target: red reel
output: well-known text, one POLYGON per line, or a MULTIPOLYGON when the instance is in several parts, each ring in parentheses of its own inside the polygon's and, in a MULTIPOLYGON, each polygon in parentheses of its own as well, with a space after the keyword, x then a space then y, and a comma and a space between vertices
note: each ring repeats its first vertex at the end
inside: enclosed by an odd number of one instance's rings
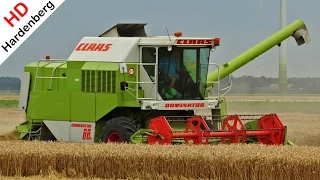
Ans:
POLYGON ((270 115, 266 115, 260 118, 258 124, 258 130, 265 130, 270 131, 270 135, 262 136, 258 136, 257 139, 259 143, 261 143, 269 145, 280 145, 284 143, 285 133, 285 127, 280 120, 276 114, 268 114, 270 115))
POLYGON ((227 140, 231 143, 245 143, 246 137, 246 131, 245 127, 240 119, 238 115, 231 115, 233 116, 229 116, 223 120, 222 129, 224 131, 233 132, 234 134, 233 136, 225 137, 221 137, 221 140, 223 144, 226 144, 226 140, 227 140), (241 140, 238 139, 241 138, 241 140))
POLYGON ((148 135, 147 140, 149 145, 150 144, 171 144, 172 140, 172 129, 165 117, 161 116, 158 117, 151 120, 149 125, 149 129, 153 130, 153 135, 148 135), (161 136, 165 138, 161 140, 161 136))
POLYGON ((192 140, 194 144, 208 144, 209 140, 209 132, 210 130, 208 126, 204 120, 201 116, 195 116, 191 118, 190 118, 186 124, 186 133, 191 132, 196 133, 199 135, 195 137, 185 137, 184 139, 187 144, 192 140), (206 137, 206 141, 204 143, 203 141, 203 137, 206 137))

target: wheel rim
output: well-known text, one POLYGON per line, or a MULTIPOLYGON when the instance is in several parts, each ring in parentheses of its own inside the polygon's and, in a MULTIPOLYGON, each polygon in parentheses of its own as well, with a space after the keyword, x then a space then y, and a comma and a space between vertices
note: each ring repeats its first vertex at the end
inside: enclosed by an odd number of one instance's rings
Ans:
POLYGON ((114 132, 110 134, 107 139, 107 142, 122 142, 122 141, 121 137, 118 133, 114 132))

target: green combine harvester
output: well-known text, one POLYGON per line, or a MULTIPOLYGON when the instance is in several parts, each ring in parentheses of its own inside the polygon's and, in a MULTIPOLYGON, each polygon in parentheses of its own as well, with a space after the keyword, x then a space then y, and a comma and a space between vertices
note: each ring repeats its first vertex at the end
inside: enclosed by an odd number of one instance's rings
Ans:
POLYGON ((220 45, 220 38, 183 37, 181 32, 174 33, 174 36, 147 37, 144 28, 146 24, 118 24, 113 27, 98 37, 83 37, 67 60, 53 60, 48 56, 42 60, 26 65, 22 78, 19 105, 19 109, 26 112, 26 122, 16 127, 21 140, 33 140, 77 142, 89 143, 100 142, 106 143, 117 142, 160 144, 188 143, 199 144, 224 143, 260 143, 270 145, 281 145, 290 143, 286 137, 286 128, 276 114, 254 115, 228 115, 224 96, 231 87, 232 78, 230 74, 272 48, 291 36, 295 39, 299 46, 310 41, 307 29, 302 20, 297 20, 232 60, 220 66, 209 61, 211 53, 220 45), (220 80, 228 76, 229 88, 220 88, 220 80), (195 114, 196 110, 207 110, 211 115, 206 117, 195 114), (218 89, 212 97, 213 85, 218 89))

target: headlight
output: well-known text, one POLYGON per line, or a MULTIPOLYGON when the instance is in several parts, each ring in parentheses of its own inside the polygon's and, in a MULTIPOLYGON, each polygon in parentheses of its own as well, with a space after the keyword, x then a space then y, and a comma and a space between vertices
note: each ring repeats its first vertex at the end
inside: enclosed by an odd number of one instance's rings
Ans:
POLYGON ((211 108, 215 107, 215 103, 213 102, 209 102, 209 108, 211 108))
POLYGON ((153 103, 153 109, 159 109, 159 103, 153 103))

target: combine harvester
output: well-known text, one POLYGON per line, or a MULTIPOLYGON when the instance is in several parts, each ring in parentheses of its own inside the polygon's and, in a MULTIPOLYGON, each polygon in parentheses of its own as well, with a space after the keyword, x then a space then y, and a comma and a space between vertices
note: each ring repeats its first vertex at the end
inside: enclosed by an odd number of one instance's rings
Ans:
POLYGON ((291 144, 286 138, 286 128, 276 114, 270 114, 254 116, 227 115, 226 102, 224 95, 231 88, 231 80, 228 88, 224 88, 223 95, 220 86, 220 80, 230 75, 238 69, 291 36, 295 39, 299 46, 310 41, 307 29, 302 20, 297 20, 232 60, 219 67, 216 63, 209 63, 211 53, 220 45, 220 38, 183 37, 181 32, 176 33, 172 36, 147 37, 144 28, 145 24, 119 24, 113 27, 98 37, 84 37, 75 48, 67 60, 50 60, 49 56, 42 60, 26 65, 22 80, 19 104, 19 109, 26 112, 27 121, 16 128, 19 133, 20 139, 27 140, 33 139, 91 143, 98 142, 121 142, 159 144, 188 143, 200 144, 223 143, 260 143, 270 145, 291 144), (210 117, 196 115, 196 110, 207 110, 212 112, 210 117), (214 84, 219 87, 215 97, 208 96, 214 84), (177 74, 169 68, 179 63, 177 74), (172 59, 168 60, 167 56, 175 56, 176 60, 172 59), (208 75, 211 68, 217 69, 208 75))

